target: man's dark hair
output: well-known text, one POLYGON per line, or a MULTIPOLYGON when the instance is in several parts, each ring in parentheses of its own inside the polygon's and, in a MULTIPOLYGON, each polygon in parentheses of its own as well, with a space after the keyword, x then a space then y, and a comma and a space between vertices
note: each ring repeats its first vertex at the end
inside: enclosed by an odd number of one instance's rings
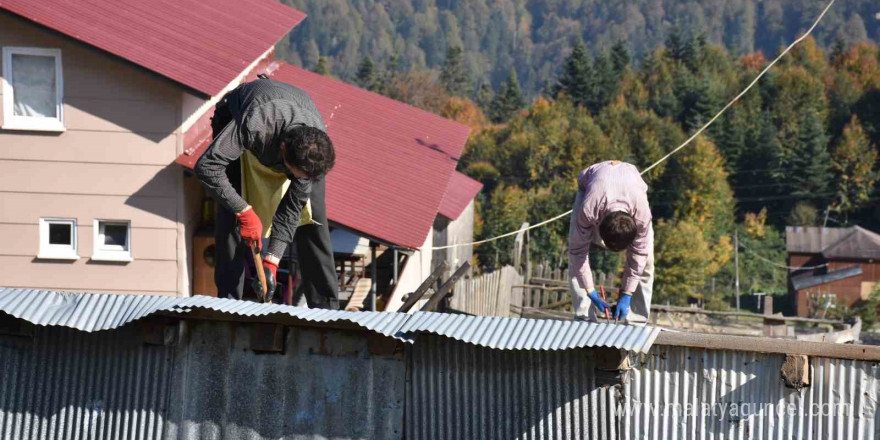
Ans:
POLYGON ((599 233, 607 249, 616 252, 622 251, 630 246, 635 239, 637 231, 635 219, 629 214, 622 211, 615 211, 606 215, 599 226, 599 233))
POLYGON ((312 180, 316 180, 331 170, 335 164, 335 149, 329 137, 324 131, 317 128, 306 126, 297 126, 288 132, 282 141, 286 144, 285 155, 285 161, 289 164, 303 170, 312 180))

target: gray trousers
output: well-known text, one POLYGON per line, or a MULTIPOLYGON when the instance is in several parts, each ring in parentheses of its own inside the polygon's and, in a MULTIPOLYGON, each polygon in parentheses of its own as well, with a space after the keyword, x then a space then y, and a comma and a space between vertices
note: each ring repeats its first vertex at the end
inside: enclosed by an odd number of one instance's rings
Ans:
MULTIPOLYGON (((653 227, 649 224, 649 240, 651 244, 646 265, 635 291, 632 296, 629 313, 624 321, 626 324, 643 325, 647 323, 650 313, 654 274, 653 227)), ((572 300, 575 315, 575 319, 586 319, 591 322, 599 322, 604 321, 604 313, 601 320, 597 319, 597 309, 592 304, 588 296, 588 292, 580 286, 575 276, 575 268, 569 267, 569 281, 572 300)), ((574 232, 578 213, 583 202, 583 193, 578 190, 570 222, 570 234, 574 232)), ((593 235, 592 244, 605 248, 597 230, 593 235)), ((610 293, 607 302, 616 302, 617 298, 612 297, 610 293)))

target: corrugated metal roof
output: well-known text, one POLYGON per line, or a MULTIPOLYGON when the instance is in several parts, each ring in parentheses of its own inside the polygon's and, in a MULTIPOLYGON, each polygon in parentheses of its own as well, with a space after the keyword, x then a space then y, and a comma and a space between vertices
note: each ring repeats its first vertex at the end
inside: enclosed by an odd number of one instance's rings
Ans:
POLYGON ((439 213, 449 219, 453 220, 457 219, 468 205, 476 196, 483 187, 481 183, 459 172, 454 172, 451 177, 447 186, 446 192, 441 202, 439 213))
POLYGON ((114 329, 157 312, 187 312, 193 309, 206 309, 232 315, 249 316, 265 316, 275 314, 283 314, 311 322, 332 322, 345 321, 357 324, 369 330, 391 337, 396 337, 397 331, 406 320, 406 315, 380 312, 352 312, 305 308, 201 296, 187 297, 175 297, 155 295, 135 295, 80 293, 65 293, 41 290, 0 288, 0 310, 16 317, 39 325, 71 327, 86 332, 114 329))
POLYGON ((418 312, 399 330, 404 334, 423 332, 449 337, 464 342, 495 349, 518 350, 561 350, 584 347, 615 347, 637 352, 647 352, 661 329, 654 327, 644 327, 571 321, 495 317, 487 317, 418 312))
POLYGON ((228 314, 253 317, 281 314, 312 322, 349 322, 383 335, 411 342, 416 333, 429 333, 452 338, 468 343, 498 349, 533 350, 562 350, 584 347, 614 347, 643 353, 650 348, 659 332, 660 328, 564 321, 472 316, 424 312, 412 314, 381 312, 358 312, 336 311, 242 301, 201 296, 187 297, 84 293, 67 293, 30 289, 0 288, 0 311, 39 325, 69 327, 88 332, 113 329, 158 312, 186 313, 194 309, 206 309, 228 314))
POLYGON ((791 278, 792 285, 795 290, 798 290, 836 281, 847 278, 863 274, 860 266, 856 266, 832 271, 822 275, 804 276, 799 276, 791 278))
POLYGON ((303 12, 271 0, 213 0, 209 2, 194 0, 104 0, 82 1, 50 0, 0 0, 0 9, 6 10, 78 40, 113 54, 209 96, 217 95, 248 66, 266 52, 306 16, 303 12))

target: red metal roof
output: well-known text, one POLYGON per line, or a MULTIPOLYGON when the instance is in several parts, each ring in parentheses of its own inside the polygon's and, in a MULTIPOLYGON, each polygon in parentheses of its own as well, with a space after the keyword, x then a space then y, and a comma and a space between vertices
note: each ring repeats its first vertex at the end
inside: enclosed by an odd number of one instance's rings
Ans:
POLYGON ((418 248, 423 244, 437 214, 458 160, 471 130, 466 126, 349 84, 287 64, 282 64, 273 74, 273 78, 290 83, 305 90, 315 102, 324 119, 337 151, 336 166, 327 176, 326 202, 329 220, 375 238, 410 248, 418 248))
POLYGON ((444 196, 441 202, 439 213, 449 219, 453 220, 457 219, 468 205, 484 186, 481 183, 459 172, 454 172, 451 177, 444 196))
POLYGON ((207 95, 213 96, 219 93, 251 64, 275 44, 306 16, 303 12, 270 0, 0 0, 0 8, 21 16, 73 38, 111 53, 207 95))

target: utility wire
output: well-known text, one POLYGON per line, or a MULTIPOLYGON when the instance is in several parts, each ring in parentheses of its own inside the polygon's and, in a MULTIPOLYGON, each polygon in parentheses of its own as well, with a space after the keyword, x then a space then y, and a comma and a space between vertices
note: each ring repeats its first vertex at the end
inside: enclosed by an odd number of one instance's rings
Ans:
POLYGON ((762 256, 748 248, 740 244, 740 247, 747 252, 760 260, 764 262, 772 265, 779 268, 786 269, 791 271, 806 270, 811 270, 821 268, 828 266, 828 262, 823 264, 814 266, 804 266, 796 267, 784 265, 774 262, 762 256))
MULTIPOLYGON (((835 0, 830 1, 809 29, 801 36, 793 42, 762 70, 748 85, 748 86, 737 95, 729 102, 712 118, 683 143, 674 149, 657 161, 645 169, 641 171, 640 176, 645 174, 691 143, 694 139, 704 131, 712 124, 729 108, 734 104, 752 88, 763 76, 795 46, 807 37, 811 33, 824 17, 832 5, 834 4, 835 0)), ((467 243, 461 243, 443 246, 424 247, 419 249, 421 251, 438 250, 468 246, 475 246, 518 234, 519 232, 534 229, 567 216, 571 214, 573 210, 569 210, 550 219, 494 237, 467 243)))

